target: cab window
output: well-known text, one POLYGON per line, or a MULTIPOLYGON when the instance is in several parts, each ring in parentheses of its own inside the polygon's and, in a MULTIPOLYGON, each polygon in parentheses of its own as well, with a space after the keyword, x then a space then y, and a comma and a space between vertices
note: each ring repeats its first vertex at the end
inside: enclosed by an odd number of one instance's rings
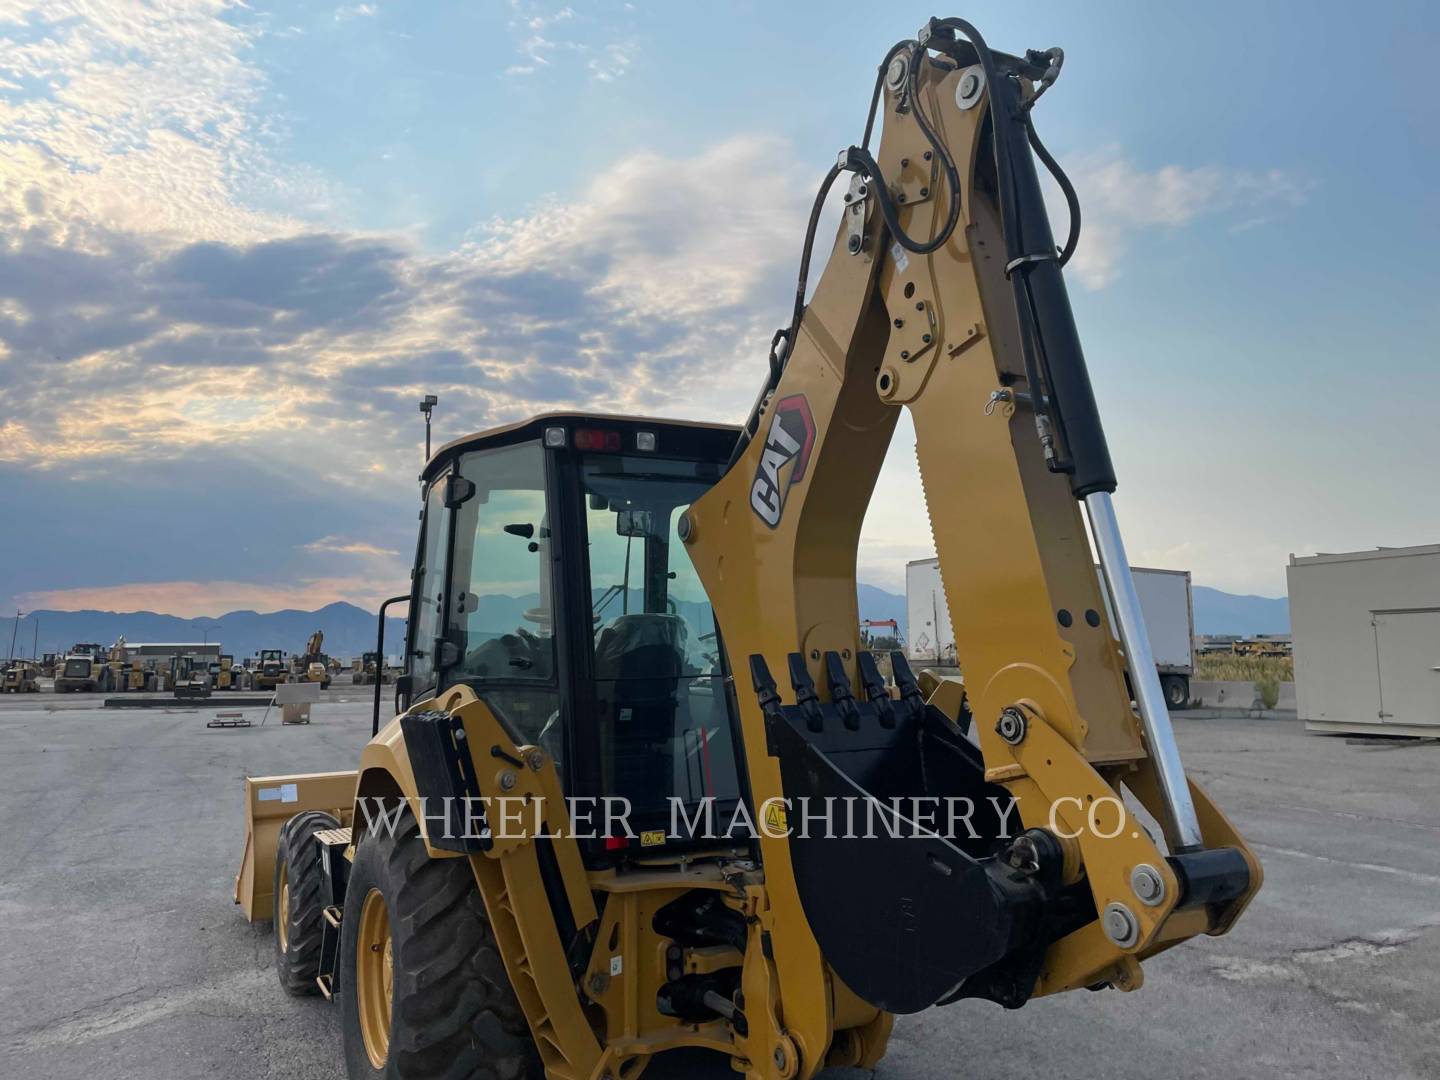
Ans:
POLYGON ((581 470, 586 507, 585 523, 591 606, 591 638, 603 791, 628 797, 637 815, 668 813, 672 798, 691 804, 704 797, 728 800, 738 796, 736 759, 713 610, 677 531, 682 514, 718 477, 718 467, 708 463, 596 454, 583 458, 581 470))
POLYGON ((445 681, 470 683, 505 718, 522 742, 542 744, 558 761, 560 756, 555 638, 550 572, 550 524, 545 511, 545 454, 537 442, 465 454, 459 461, 459 477, 475 488, 457 508, 446 638, 453 661, 445 681))

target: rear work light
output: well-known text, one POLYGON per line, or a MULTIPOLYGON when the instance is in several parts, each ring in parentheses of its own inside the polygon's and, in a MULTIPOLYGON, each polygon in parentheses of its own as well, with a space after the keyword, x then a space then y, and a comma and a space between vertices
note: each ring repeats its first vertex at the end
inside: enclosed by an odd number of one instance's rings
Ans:
POLYGON ((657 446, 656 433, 651 431, 637 431, 635 438, 636 450, 644 452, 654 452, 657 446))
POLYGON ((575 430, 573 440, 575 449, 585 451, 596 451, 617 452, 621 450, 621 437, 619 431, 580 428, 575 430))

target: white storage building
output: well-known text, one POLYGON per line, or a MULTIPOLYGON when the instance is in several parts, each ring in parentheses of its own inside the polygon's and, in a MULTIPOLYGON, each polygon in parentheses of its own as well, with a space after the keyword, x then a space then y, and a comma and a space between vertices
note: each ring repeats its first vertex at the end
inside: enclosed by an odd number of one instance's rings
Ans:
POLYGON ((1291 557, 1287 572, 1299 716, 1311 731, 1440 736, 1440 544, 1349 553, 1291 557))

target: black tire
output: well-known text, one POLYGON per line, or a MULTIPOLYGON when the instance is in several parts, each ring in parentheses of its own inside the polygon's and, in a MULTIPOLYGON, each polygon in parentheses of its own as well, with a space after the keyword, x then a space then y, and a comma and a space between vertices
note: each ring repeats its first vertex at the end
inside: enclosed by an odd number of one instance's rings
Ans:
POLYGON ((407 810, 393 833, 362 836, 349 876, 340 947, 341 1019, 347 1074, 353 1080, 428 1080, 446 1078, 485 1080, 539 1080, 544 1074, 526 1019, 513 992, 468 861, 463 858, 431 859, 425 850, 416 822, 407 810), (392 989, 388 1056, 381 1068, 372 1064, 361 1029, 357 964, 362 909, 372 891, 385 906, 391 935, 392 989))
POLYGON ((1171 709, 1180 710, 1186 708, 1189 702, 1189 688, 1188 681, 1185 677, 1177 675, 1166 675, 1161 678, 1162 689, 1167 705, 1171 709))
POLYGON ((336 817, 321 811, 306 811, 291 817, 282 829, 277 844, 274 884, 273 935, 277 973, 282 987, 293 996, 307 996, 320 992, 317 983, 322 943, 323 879, 314 834, 319 831, 339 827, 336 817), (288 909, 283 901, 282 883, 289 886, 288 909))

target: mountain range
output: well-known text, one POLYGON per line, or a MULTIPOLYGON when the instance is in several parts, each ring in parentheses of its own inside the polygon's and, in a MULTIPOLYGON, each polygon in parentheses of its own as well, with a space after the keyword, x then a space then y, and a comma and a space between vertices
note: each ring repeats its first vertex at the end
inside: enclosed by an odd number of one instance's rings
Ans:
MULTIPOLYGON (((0 623, 0 648, 9 648, 6 631, 15 634, 15 654, 29 655, 38 628, 38 652, 62 652, 78 642, 94 642, 109 646, 122 634, 129 644, 217 642, 238 661, 257 654, 261 648, 278 648, 288 653, 302 653, 310 635, 318 629, 324 633, 323 649, 328 655, 345 660, 376 648, 376 615, 350 603, 336 602, 311 612, 289 609, 266 613, 249 610, 234 611, 218 617, 186 618, 146 611, 126 612, 36 610, 20 618, 17 630, 13 619, 0 623)), ((404 619, 387 618, 385 653, 395 655, 403 648, 404 619)))
MULTIPOLYGON (((38 652, 61 652, 77 642, 97 642, 108 646, 122 635, 131 643, 220 641, 226 652, 241 660, 265 648, 279 648, 289 653, 302 651, 308 638, 316 629, 324 632, 324 652, 344 660, 375 648, 376 616, 350 603, 337 602, 314 611, 286 610, 264 613, 247 610, 231 612, 219 617, 190 619, 147 611, 125 612, 38 610, 0 627, 0 648, 8 648, 5 631, 13 633, 15 655, 29 655, 38 624, 38 652)), ((1248 635, 1289 632, 1288 600, 1232 594, 1197 584, 1192 591, 1196 633, 1248 635)), ((862 582, 858 587, 859 610, 862 620, 897 620, 903 636, 907 626, 905 597, 862 582)), ((392 656, 399 653, 404 631, 404 619, 386 619, 385 653, 392 656)), ((517 615, 537 597, 516 598, 517 615)))

